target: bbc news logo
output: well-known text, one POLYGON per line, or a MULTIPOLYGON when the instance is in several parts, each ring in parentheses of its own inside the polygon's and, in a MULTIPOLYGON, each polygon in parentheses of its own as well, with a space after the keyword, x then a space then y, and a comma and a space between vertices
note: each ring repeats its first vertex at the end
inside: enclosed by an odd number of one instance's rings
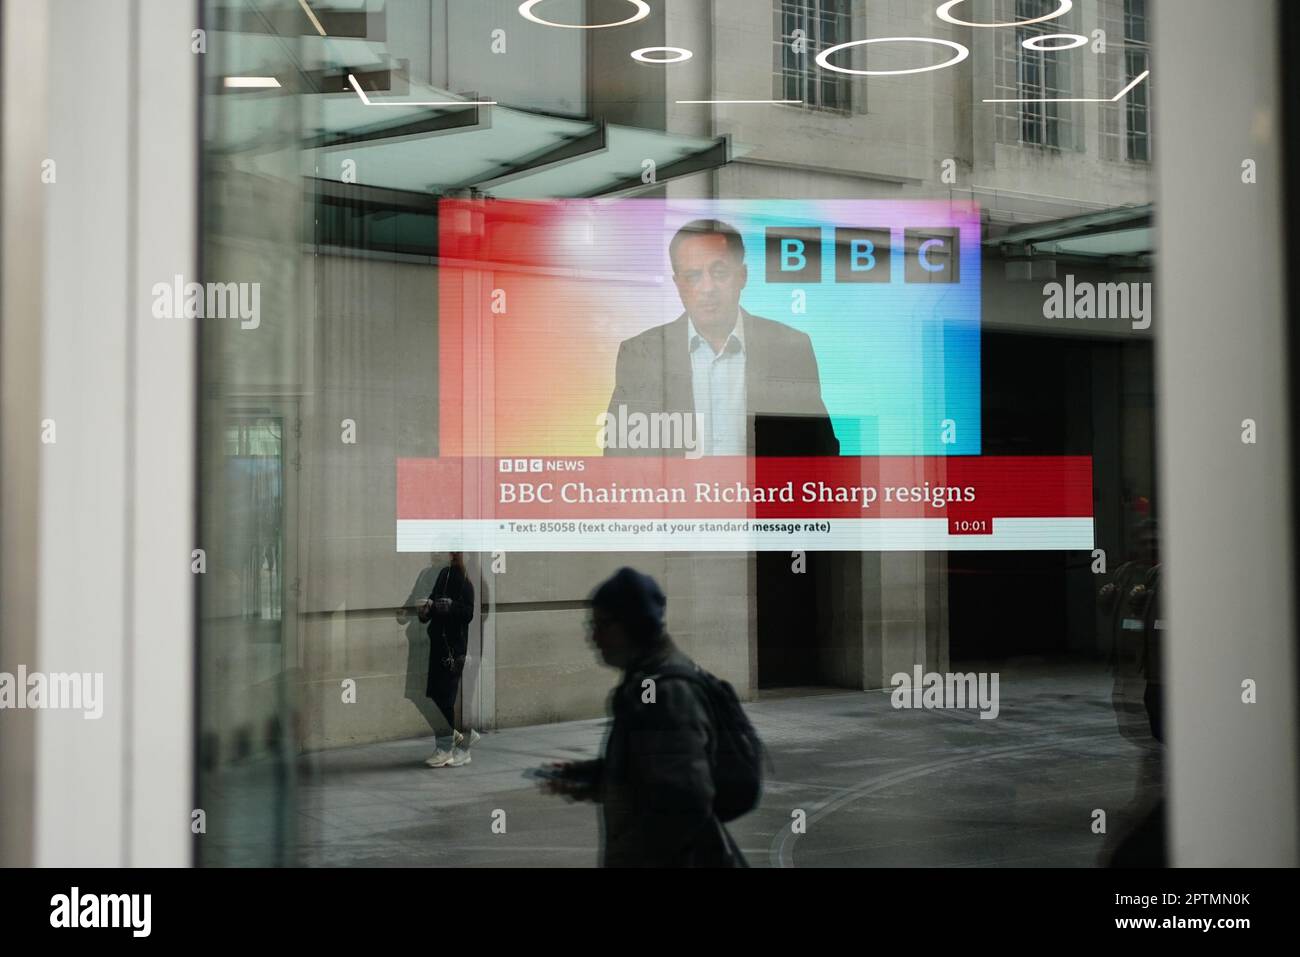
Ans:
POLYGON ((513 459, 499 459, 499 471, 504 472, 539 472, 543 471, 543 459, 527 459, 525 458, 513 459))
MULTIPOLYGON (((887 227, 835 227, 834 232, 834 283, 890 283, 893 279, 893 231, 887 227)), ((767 227, 765 232, 766 278, 767 283, 815 284, 823 281, 823 238, 821 227, 767 227)), ((908 283, 960 283, 960 229, 956 227, 919 227, 903 229, 903 282, 908 283)))
POLYGON ((538 458, 503 458, 498 460, 498 471, 504 473, 516 473, 554 471, 585 471, 585 463, 581 460, 550 460, 538 458))

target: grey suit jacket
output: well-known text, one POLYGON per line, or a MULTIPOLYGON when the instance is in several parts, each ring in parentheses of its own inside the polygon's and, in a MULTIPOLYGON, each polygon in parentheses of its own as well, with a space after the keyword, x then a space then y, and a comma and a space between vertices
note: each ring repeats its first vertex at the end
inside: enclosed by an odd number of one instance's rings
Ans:
MULTIPOLYGON (((749 454, 760 456, 823 456, 839 454, 839 443, 822 399, 817 363, 809 336, 784 324, 742 311, 746 360, 745 370, 747 414, 752 426, 749 454)), ((688 347, 689 321, 685 312, 676 319, 627 339, 620 345, 616 368, 615 384, 608 411, 616 416, 621 405, 630 413, 695 412, 692 373, 688 347)), ((684 456, 685 450, 605 448, 604 455, 684 456)))

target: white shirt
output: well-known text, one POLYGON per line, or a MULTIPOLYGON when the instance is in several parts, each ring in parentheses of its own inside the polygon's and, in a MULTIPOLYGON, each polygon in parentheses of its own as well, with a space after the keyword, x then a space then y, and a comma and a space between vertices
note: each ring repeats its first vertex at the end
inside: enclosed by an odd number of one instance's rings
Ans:
POLYGON ((695 411, 701 415, 700 451, 702 455, 745 455, 747 451, 745 344, 742 315, 738 312, 734 326, 721 353, 715 353, 712 345, 698 333, 693 320, 689 318, 688 340, 691 363, 695 411))

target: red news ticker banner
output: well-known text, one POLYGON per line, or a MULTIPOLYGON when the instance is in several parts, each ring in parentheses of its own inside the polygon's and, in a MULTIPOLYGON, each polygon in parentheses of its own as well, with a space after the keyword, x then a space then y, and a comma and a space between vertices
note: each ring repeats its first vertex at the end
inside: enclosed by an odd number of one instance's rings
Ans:
POLYGON ((855 457, 785 458, 713 457, 696 459, 619 457, 398 459, 397 466, 397 546, 399 551, 858 550, 1070 550, 1093 548, 1092 463, 1089 456, 855 457))

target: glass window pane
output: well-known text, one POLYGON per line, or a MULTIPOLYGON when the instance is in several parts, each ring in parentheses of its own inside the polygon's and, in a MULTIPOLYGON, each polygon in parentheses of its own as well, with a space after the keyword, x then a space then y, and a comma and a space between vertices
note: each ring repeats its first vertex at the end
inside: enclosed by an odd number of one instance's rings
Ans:
MULTIPOLYGON (((678 651, 731 683, 770 741, 786 790, 728 826, 746 852, 770 847, 790 800, 813 804, 889 769, 1024 744, 1014 775, 995 760, 971 762, 961 793, 887 787, 871 794, 878 833, 848 814, 792 843, 799 865, 1008 863, 1091 866, 1115 847, 1061 830, 1081 794, 1115 794, 1143 809, 1162 793, 1158 616, 1163 505, 1156 480, 1153 290, 1152 101, 1146 81, 1116 103, 1071 104, 1111 95, 1148 65, 1145 4, 1108 0, 1057 21, 985 32, 966 66, 887 78, 850 78, 815 66, 818 50, 862 37, 933 35, 933 6, 805 0, 730 5, 728 19, 692 21, 692 63, 635 63, 624 30, 568 30, 525 22, 515 1, 386 0, 358 18, 323 6, 326 43, 295 1, 259 26, 225 2, 203 4, 222 40, 205 55, 204 269, 222 280, 261 282, 262 329, 213 320, 201 326, 201 523, 211 566, 200 587, 201 797, 249 834, 202 846, 201 863, 359 861, 364 844, 386 863, 590 865, 607 851, 595 826, 557 842, 544 818, 511 817, 533 850, 458 843, 445 820, 400 823, 402 802, 426 786, 462 821, 523 794, 526 783, 475 777, 565 754, 595 758, 602 744, 590 730, 634 652, 612 640, 595 589, 624 563, 654 576, 666 599, 667 632, 678 651), (894 708, 889 692, 912 671, 975 677, 967 707, 894 708), (1111 38, 1109 53, 1027 51, 1023 39, 1093 28, 1092 12, 1111 38), (1095 320, 1052 318, 1051 285, 1068 282, 1108 315, 1095 320), (320 812, 347 796, 350 761, 365 767, 374 816, 320 812), (978 688, 997 674, 1007 717, 982 721, 978 688), (988 793, 978 825, 953 824, 953 801, 988 793), (1059 727, 1085 728, 1088 748, 1038 749, 1059 727), (273 74, 281 86, 228 91, 225 77, 273 74), (499 22, 508 24, 505 53, 483 42, 499 22), (271 811, 256 803, 271 781, 282 799, 271 811)), ((1052 13, 1055 0, 974 3, 971 18, 1032 19, 1052 13)), ((657 600, 632 581, 641 614, 621 623, 658 653, 657 600)), ((943 59, 939 50, 871 47, 882 70, 943 59)), ((577 25, 606 5, 548 0, 545 16, 577 25)))

